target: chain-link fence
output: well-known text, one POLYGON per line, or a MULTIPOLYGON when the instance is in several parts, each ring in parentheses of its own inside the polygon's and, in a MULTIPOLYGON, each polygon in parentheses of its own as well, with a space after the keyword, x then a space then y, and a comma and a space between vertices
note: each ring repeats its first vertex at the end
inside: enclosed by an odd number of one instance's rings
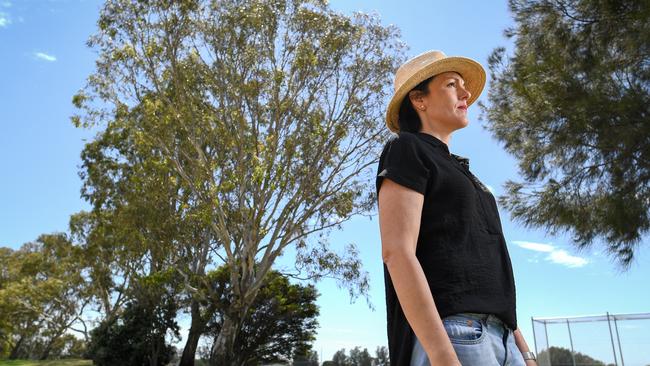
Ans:
POLYGON ((607 314, 601 315, 566 317, 540 318, 533 317, 532 321, 535 349, 538 356, 538 366, 585 366, 589 365, 598 366, 612 365, 619 366, 650 366, 650 313, 630 314, 607 314))

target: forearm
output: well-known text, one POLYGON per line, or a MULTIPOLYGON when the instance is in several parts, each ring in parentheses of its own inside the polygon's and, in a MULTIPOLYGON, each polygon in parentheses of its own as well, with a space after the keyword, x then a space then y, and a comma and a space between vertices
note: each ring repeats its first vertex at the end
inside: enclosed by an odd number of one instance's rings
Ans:
MULTIPOLYGON (((524 352, 528 352, 531 350, 530 349, 525 340, 519 328, 517 328, 514 332, 515 342, 519 350, 523 355, 524 352)), ((536 361, 532 360, 526 360, 526 364, 530 366, 536 365, 536 361)))
POLYGON ((438 312, 424 273, 420 264, 414 254, 403 252, 392 256, 385 261, 401 306, 408 321, 415 334, 429 357, 432 365, 440 364, 449 365, 460 365, 438 312))

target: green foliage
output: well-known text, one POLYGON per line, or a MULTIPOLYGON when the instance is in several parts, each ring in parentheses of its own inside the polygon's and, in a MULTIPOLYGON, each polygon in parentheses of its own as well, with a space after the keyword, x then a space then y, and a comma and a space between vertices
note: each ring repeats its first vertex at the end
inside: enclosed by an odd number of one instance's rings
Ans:
POLYGON ((78 320, 88 302, 83 298, 87 285, 78 266, 79 251, 65 234, 40 235, 36 241, 25 244, 16 251, 6 248, 0 248, 0 355, 11 359, 22 358, 44 359, 50 357, 61 357, 72 348, 81 347, 75 337, 66 333, 78 320))
POLYGON ((304 351, 300 351, 295 353, 293 357, 291 365, 294 366, 319 366, 319 358, 318 353, 312 350, 308 350, 304 351))
POLYGON ((347 354, 345 349, 339 350, 333 355, 332 360, 324 362, 323 365, 338 366, 365 366, 386 365, 390 365, 388 354, 388 350, 385 346, 377 347, 375 357, 372 357, 366 348, 362 350, 358 346, 350 350, 349 355, 347 354))
MULTIPOLYGON (((142 366, 165 365, 173 358, 174 348, 166 343, 166 337, 170 332, 172 336, 179 337, 178 326, 175 321, 176 313, 176 306, 170 298, 159 304, 154 304, 142 302, 129 302, 120 316, 106 319, 91 331, 91 341, 88 347, 87 357, 92 359, 95 365, 102 366, 118 365, 131 366, 142 366)), ((146 297, 150 302, 152 297, 146 297)))
POLYGON ((375 366, 388 366, 390 365, 389 356, 389 352, 386 346, 378 346, 375 353, 376 357, 375 358, 375 366))
POLYGON ((365 347, 362 351, 359 347, 355 347, 355 348, 350 350, 349 363, 355 366, 373 366, 373 359, 365 347))
MULTIPOLYGON (((314 353, 311 349, 311 343, 315 338, 318 323, 316 319, 319 313, 316 301, 318 294, 315 288, 311 285, 291 284, 287 277, 273 270, 268 273, 263 285, 242 322, 240 329, 233 348, 235 354, 242 356, 241 363, 248 364, 281 362, 292 359, 306 361, 312 360, 314 353)), ((220 294, 218 298, 211 301, 216 304, 216 311, 209 327, 210 331, 216 338, 221 330, 225 313, 229 310, 232 300, 232 295, 226 290, 228 286, 229 272, 228 268, 223 267, 210 274, 216 294, 220 294)))
POLYGON ((627 266, 632 261, 635 248, 650 227, 650 52, 647 46, 650 42, 650 2, 633 0, 619 1, 587 0, 509 0, 516 25, 505 33, 515 41, 514 54, 506 60, 505 48, 497 48, 489 59, 492 81, 488 95, 489 105, 481 105, 490 131, 518 161, 523 182, 507 181, 505 195, 499 200, 517 219, 527 225, 549 227, 552 232, 571 231, 578 248, 588 247, 597 239, 603 239, 607 249, 620 264, 627 266))
POLYGON ((613 364, 606 364, 580 352, 575 352, 572 357, 571 350, 560 347, 551 347, 539 353, 538 358, 538 364, 554 366, 570 366, 574 365, 574 361, 575 359, 575 365, 609 366, 613 364))
POLYGON ((85 340, 80 339, 71 334, 66 334, 57 340, 57 344, 59 351, 56 352, 57 355, 60 355, 66 358, 82 358, 86 353, 86 349, 87 345, 85 340))
POLYGON ((349 358, 346 354, 346 353, 345 349, 341 349, 336 352, 335 353, 332 358, 332 364, 335 366, 350 366, 349 358))

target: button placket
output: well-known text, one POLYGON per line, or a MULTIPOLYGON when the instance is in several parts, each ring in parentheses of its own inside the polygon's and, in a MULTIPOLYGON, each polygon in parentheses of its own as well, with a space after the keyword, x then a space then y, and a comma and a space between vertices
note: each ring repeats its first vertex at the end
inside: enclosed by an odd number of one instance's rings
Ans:
POLYGON ((499 234, 500 232, 497 227, 492 227, 488 219, 488 202, 484 202, 486 198, 482 194, 492 194, 487 188, 477 177, 473 175, 469 169, 469 159, 458 156, 450 153, 449 158, 452 162, 452 165, 470 179, 475 189, 475 194, 478 202, 480 221, 485 230, 490 233, 499 234))

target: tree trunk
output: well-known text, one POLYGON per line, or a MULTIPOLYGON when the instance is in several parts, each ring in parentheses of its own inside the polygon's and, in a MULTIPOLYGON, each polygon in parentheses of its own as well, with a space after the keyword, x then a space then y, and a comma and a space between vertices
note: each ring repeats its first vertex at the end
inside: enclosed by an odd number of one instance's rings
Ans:
POLYGON ((244 365, 245 355, 236 354, 234 350, 235 342, 237 338, 245 317, 256 296, 258 289, 251 290, 249 282, 250 278, 243 277, 241 281, 246 283, 249 286, 242 286, 241 293, 234 295, 229 309, 224 311, 222 327, 211 349, 209 366, 239 366, 244 365))
POLYGON ((197 348, 199 340, 205 328, 206 322, 201 316, 198 302, 192 299, 191 306, 191 326, 189 330, 188 337, 185 347, 184 347, 179 366, 194 366, 197 348))
POLYGON ((56 340, 57 340, 62 336, 64 332, 67 327, 64 327, 64 328, 60 330, 51 338, 50 339, 40 356, 40 360, 46 360, 49 356, 53 346, 56 340))
POLYGON ((48 343, 48 344, 40 355, 39 360, 45 360, 48 358, 52 348, 53 341, 52 341, 48 343))
POLYGON ((229 366, 238 365, 237 358, 233 351, 235 338, 237 333, 238 324, 229 316, 224 316, 223 324, 220 332, 212 347, 209 365, 212 366, 229 366))
POLYGON ((20 354, 20 348, 25 338, 22 334, 18 341, 12 349, 8 359, 11 360, 13 360, 19 358, 20 354))
POLYGON ((160 350, 160 346, 159 342, 154 342, 152 349, 149 356, 149 365, 152 366, 161 366, 159 365, 158 364, 158 355, 160 350))

